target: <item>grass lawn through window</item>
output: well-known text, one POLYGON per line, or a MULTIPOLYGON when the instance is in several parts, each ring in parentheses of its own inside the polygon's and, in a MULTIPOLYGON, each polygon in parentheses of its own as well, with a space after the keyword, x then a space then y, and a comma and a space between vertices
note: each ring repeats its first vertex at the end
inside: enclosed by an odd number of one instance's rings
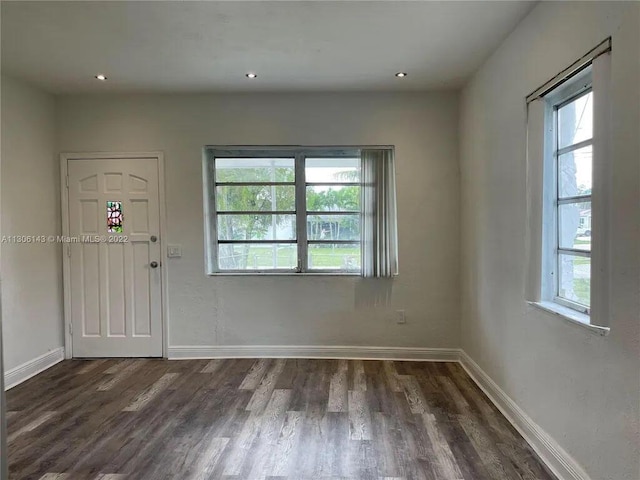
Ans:
MULTIPOLYGON (((246 255, 241 249, 235 250, 234 257, 236 261, 245 260, 245 269, 249 270, 272 269, 295 269, 297 265, 297 249, 295 245, 278 246, 264 245, 249 245, 246 255)), ((344 268, 355 269, 360 268, 361 258, 360 248, 355 246, 325 245, 316 245, 310 246, 310 268, 333 270, 346 269, 344 268)))

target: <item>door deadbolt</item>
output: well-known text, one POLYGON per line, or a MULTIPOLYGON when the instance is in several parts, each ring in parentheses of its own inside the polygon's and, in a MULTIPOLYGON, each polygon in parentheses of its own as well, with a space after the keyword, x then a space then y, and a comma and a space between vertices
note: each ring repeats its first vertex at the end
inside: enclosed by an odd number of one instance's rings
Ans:
POLYGON ((157 241, 157 236, 153 235, 150 236, 150 241, 154 243, 157 241))

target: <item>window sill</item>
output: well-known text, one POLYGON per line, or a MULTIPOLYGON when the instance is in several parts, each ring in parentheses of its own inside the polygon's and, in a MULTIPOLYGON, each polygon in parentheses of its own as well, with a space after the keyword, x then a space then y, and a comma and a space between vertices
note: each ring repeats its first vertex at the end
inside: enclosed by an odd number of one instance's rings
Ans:
POLYGON ((535 302, 529 301, 529 305, 544 311, 558 316, 564 320, 578 326, 586 329, 592 333, 602 336, 607 336, 611 330, 607 327, 593 325, 589 323, 590 319, 589 315, 584 314, 558 304, 551 302, 535 302))

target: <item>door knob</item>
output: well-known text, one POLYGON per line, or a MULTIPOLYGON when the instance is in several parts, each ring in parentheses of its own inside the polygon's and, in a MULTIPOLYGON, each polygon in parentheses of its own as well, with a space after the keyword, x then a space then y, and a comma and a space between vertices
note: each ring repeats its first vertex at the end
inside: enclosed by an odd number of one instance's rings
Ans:
POLYGON ((155 269, 156 268, 159 266, 158 262, 154 261, 153 260, 150 264, 150 267, 155 269))
POLYGON ((155 235, 151 235, 150 237, 150 241, 154 243, 157 241, 157 236, 155 235))

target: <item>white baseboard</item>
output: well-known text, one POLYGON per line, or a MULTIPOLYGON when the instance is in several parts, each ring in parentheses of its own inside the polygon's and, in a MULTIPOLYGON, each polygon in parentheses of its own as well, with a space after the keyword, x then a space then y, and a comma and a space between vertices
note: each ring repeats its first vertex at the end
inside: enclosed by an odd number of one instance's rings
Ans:
POLYGON ((531 446, 541 459, 559 480, 590 480, 589 476, 571 456, 547 433, 526 414, 479 366, 467 353, 460 349, 460 363, 475 382, 531 446))
POLYGON ((8 390, 49 368, 58 363, 64 360, 64 348, 60 347, 33 359, 5 372, 4 375, 5 390, 8 390))
POLYGON ((460 350, 452 348, 423 348, 389 347, 337 346, 306 346, 242 345, 240 346, 169 346, 168 351, 168 359, 184 359, 233 358, 308 358, 331 359, 385 359, 423 361, 458 361, 460 350))

